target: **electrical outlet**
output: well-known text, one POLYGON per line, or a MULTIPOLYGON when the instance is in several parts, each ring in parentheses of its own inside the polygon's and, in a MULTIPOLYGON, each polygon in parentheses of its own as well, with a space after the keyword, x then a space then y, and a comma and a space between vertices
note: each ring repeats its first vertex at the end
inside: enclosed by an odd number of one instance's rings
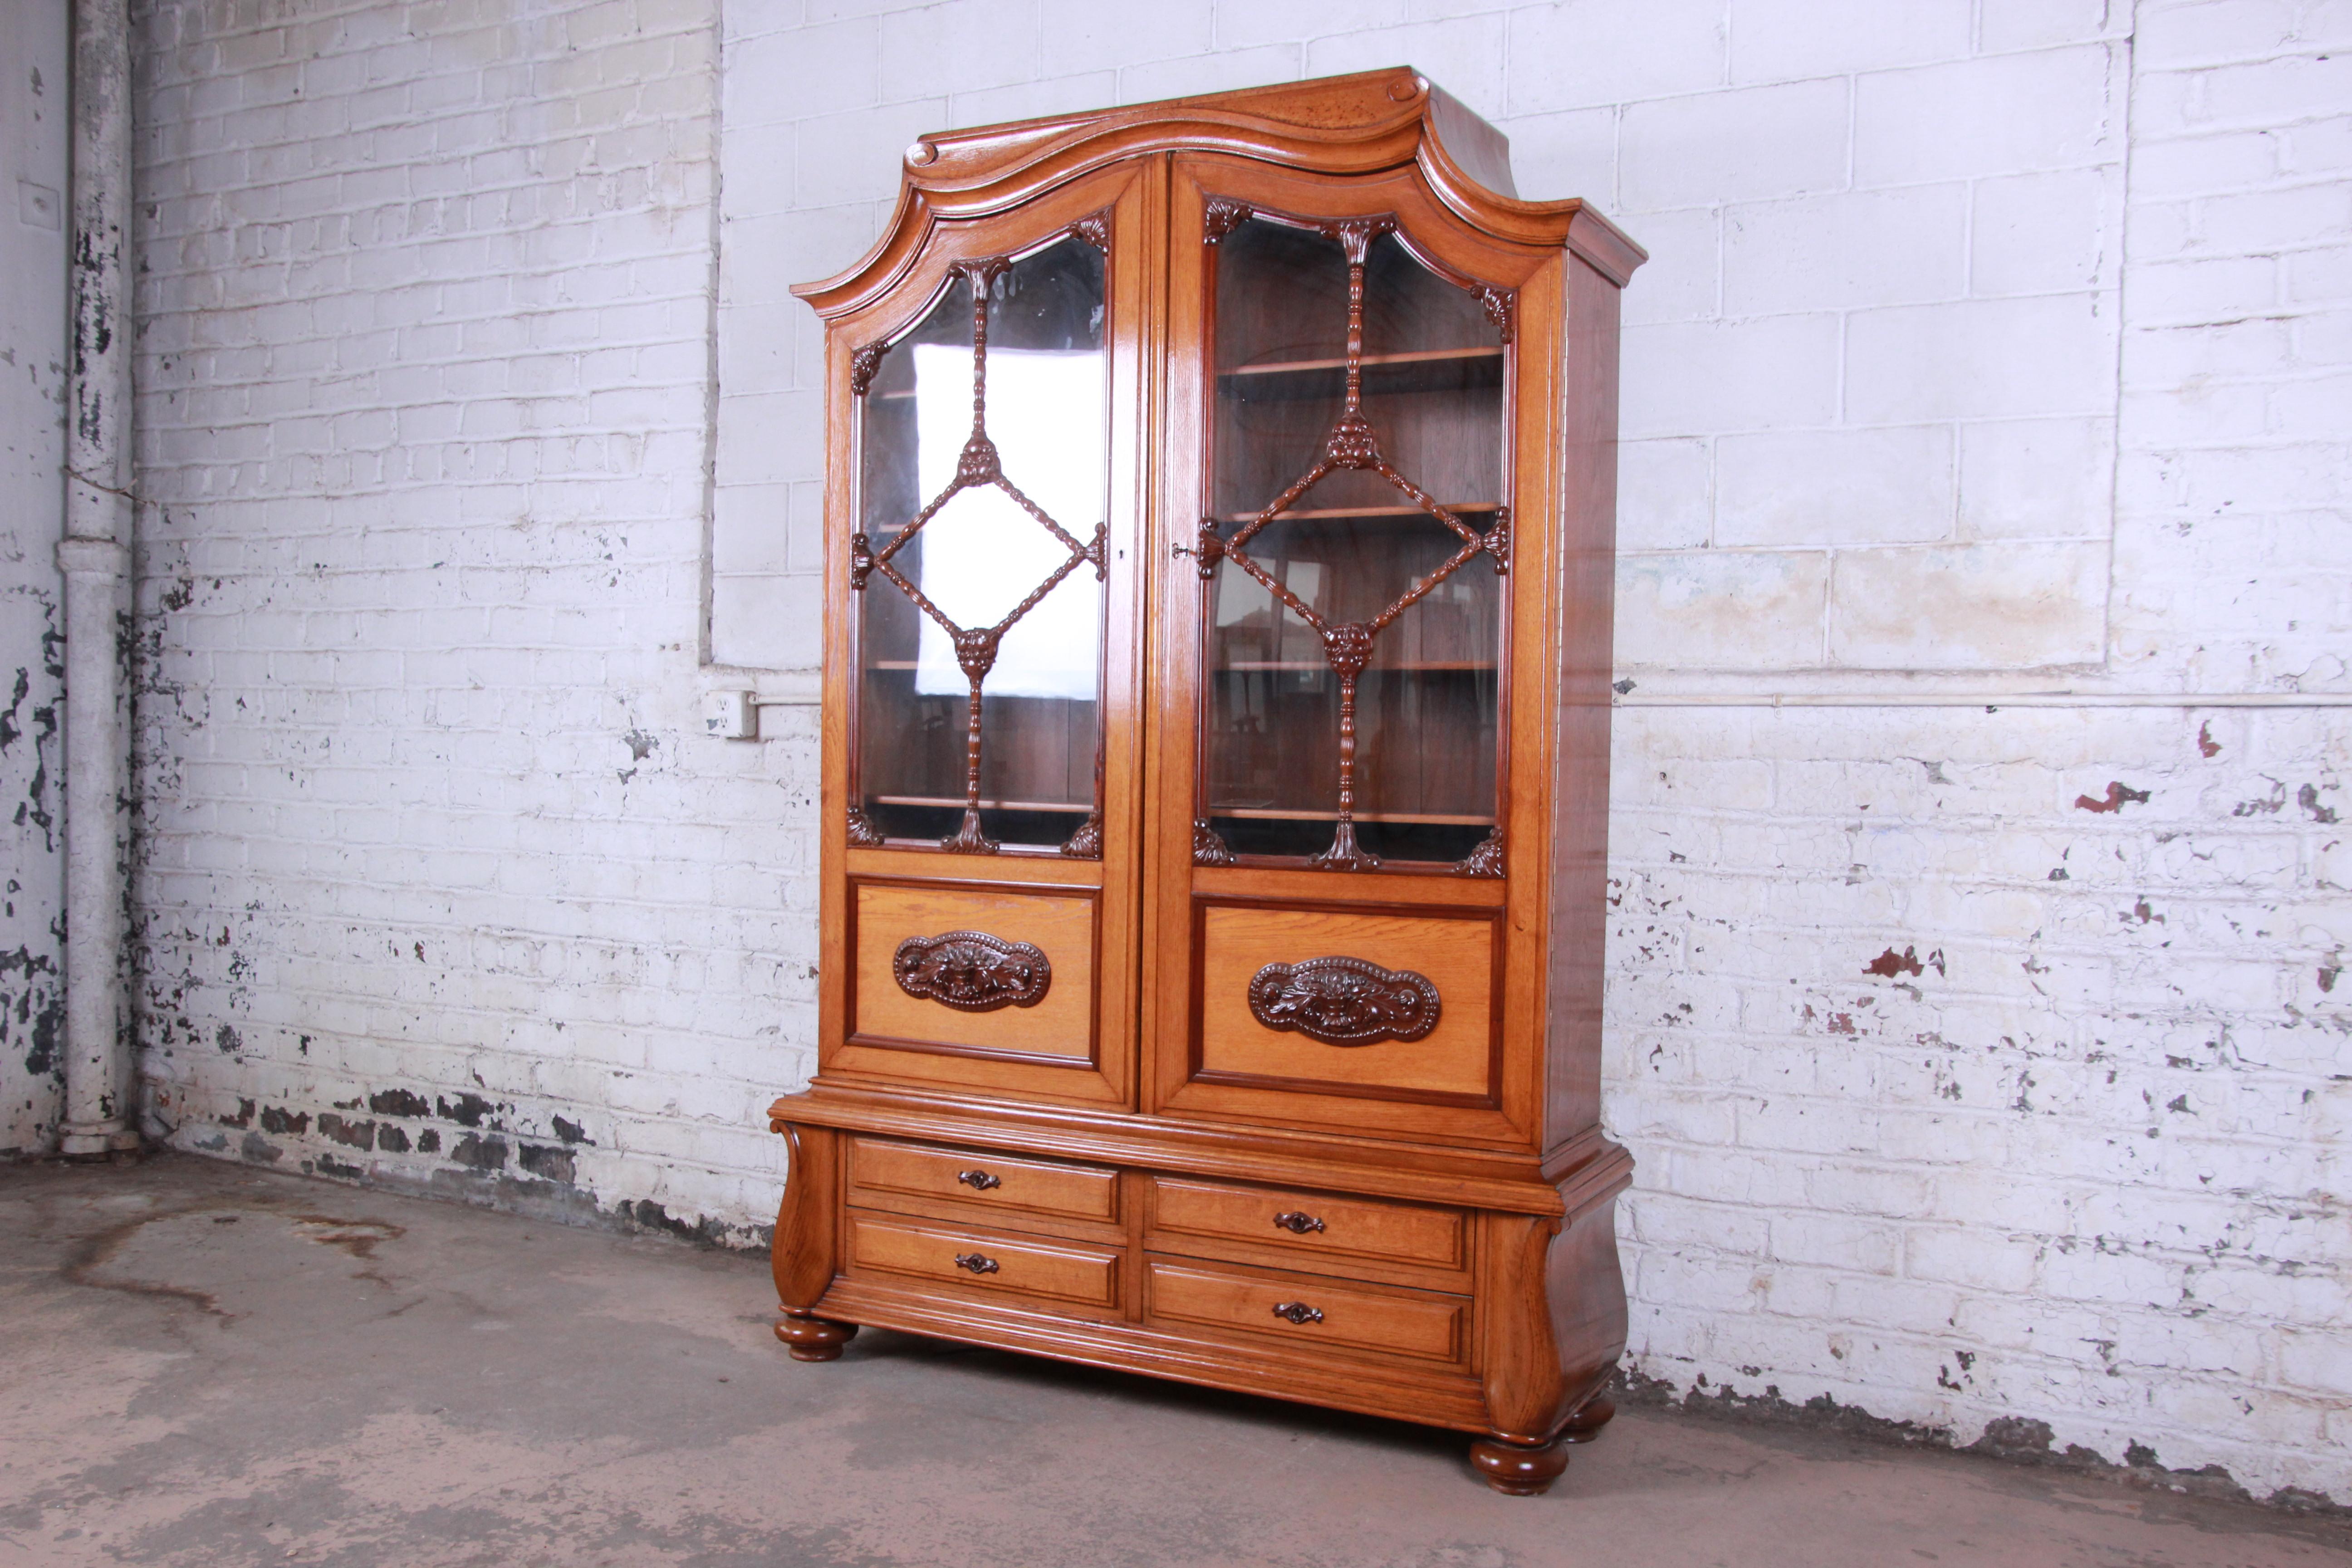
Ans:
POLYGON ((756 740, 758 736, 758 712, 755 692, 749 690, 707 691, 703 697, 703 718, 706 732, 710 737, 731 740, 756 740))

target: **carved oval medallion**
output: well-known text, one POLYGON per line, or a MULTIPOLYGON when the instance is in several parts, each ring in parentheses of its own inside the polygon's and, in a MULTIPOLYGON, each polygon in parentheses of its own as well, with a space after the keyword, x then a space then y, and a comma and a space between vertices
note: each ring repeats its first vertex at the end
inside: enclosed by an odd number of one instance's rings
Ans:
POLYGON ((1301 1033, 1323 1044, 1344 1047, 1366 1046, 1391 1040, 1410 1042, 1425 1037, 1438 1023, 1442 1003, 1436 986, 1424 976, 1412 971, 1393 972, 1360 959, 1329 956, 1292 964, 1268 963, 1252 979, 1246 997, 1253 1017, 1270 1030, 1301 1033))
POLYGON ((969 931, 906 939, 897 949, 893 963, 894 978, 906 994, 968 1012, 986 1012, 1007 1006, 1033 1007, 1045 997, 1051 983, 1051 967, 1045 953, 1033 943, 1009 942, 985 933, 969 931))

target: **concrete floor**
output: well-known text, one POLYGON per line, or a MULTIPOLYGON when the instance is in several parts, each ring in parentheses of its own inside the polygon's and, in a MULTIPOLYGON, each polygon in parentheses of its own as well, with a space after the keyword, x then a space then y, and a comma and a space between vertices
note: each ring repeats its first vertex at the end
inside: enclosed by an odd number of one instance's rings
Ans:
POLYGON ((2352 1565, 2352 1530, 2249 1507, 2179 1499, 1967 1457, 1628 1409, 1545 1499, 1504 1499, 1472 1479, 1459 1436, 869 1331, 835 1364, 793 1363, 773 1340, 764 1261, 364 1192, 175 1156, 134 1166, 0 1170, 0 1564, 576 1564, 950 1565, 959 1568, 1237 1568, 1244 1564, 1513 1568, 1573 1563, 1775 1565, 2352 1565))

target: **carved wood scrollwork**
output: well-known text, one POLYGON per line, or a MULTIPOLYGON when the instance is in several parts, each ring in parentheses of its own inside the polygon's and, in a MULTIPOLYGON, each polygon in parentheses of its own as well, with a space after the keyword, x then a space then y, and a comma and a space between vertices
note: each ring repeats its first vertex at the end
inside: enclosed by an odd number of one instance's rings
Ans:
POLYGON ((1515 337, 1516 290, 1493 285, 1479 284, 1474 291, 1489 321, 1496 327, 1501 342, 1510 344, 1515 337))
POLYGON ((1472 852, 1453 868, 1454 874, 1466 877, 1500 878, 1506 876, 1507 867, 1503 829, 1499 825, 1495 826, 1472 852))
POLYGON ((964 931, 930 937, 910 937, 902 942, 894 954, 893 974, 901 990, 912 997, 935 1001, 964 1012, 987 1012, 1007 1006, 1034 1007, 1045 997, 1051 984, 1051 965, 1045 952, 1032 943, 1009 942, 986 933, 964 931))
POLYGON ((1223 197, 1212 197, 1206 203, 1204 212, 1204 242, 1213 246, 1254 216, 1253 210, 1244 204, 1223 197))
POLYGON ((852 356, 851 388, 853 395, 861 397, 866 395, 888 347, 887 343, 877 342, 858 348, 852 356))
POLYGON ((1253 1017, 1265 1027, 1280 1032, 1298 1032, 1320 1043, 1340 1047, 1368 1046, 1391 1040, 1409 1042, 1423 1038, 1436 1026, 1442 1008, 1438 989, 1425 976, 1412 971, 1392 972, 1364 960, 1328 955, 1296 963, 1273 963, 1263 967, 1250 982, 1246 998, 1253 1017))
POLYGON ((1234 852, 1205 820, 1196 819, 1193 826, 1193 864, 1202 866, 1229 866, 1235 863, 1234 852))

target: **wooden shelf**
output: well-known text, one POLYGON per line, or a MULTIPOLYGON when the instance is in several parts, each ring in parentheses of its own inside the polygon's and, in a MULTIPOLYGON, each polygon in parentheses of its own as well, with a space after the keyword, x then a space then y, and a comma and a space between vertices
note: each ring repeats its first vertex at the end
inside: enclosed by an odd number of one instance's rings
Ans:
MULTIPOLYGON (((1440 826, 1492 826, 1496 819, 1491 815, 1465 815, 1354 812, 1351 819, 1360 823, 1440 826)), ((1337 810, 1291 810, 1268 808, 1221 807, 1212 805, 1206 814, 1213 822, 1220 818, 1276 821, 1337 821, 1337 810)))
MULTIPOLYGON (((1498 668, 1494 660, 1417 660, 1396 663, 1373 662, 1366 667, 1365 674, 1382 672, 1409 673, 1432 672, 1493 672, 1498 668)), ((1328 670, 1328 664, 1321 660, 1236 660, 1211 667, 1216 673, 1299 672, 1328 670)))
MULTIPOLYGON (((982 810, 993 810, 1056 813, 1085 816, 1095 809, 1091 803, 1065 803, 1013 801, 982 799, 979 804, 982 810)), ((944 808, 961 810, 967 805, 962 797, 932 797, 881 795, 868 797, 873 803, 885 805, 944 808)))
MULTIPOLYGON (((1499 362, 1505 351, 1500 346, 1455 348, 1361 356, 1359 363, 1365 368, 1402 365, 1417 365, 1490 360, 1499 362)), ((1218 372, 1221 379, 1339 370, 1344 371, 1347 363, 1344 357, 1262 363, 1218 372)))
MULTIPOLYGON (((1364 507, 1292 510, 1276 515, 1276 521, 1384 518, 1424 518, 1435 522, 1433 515, 1420 508, 1408 505, 1396 507, 1364 507)), ((1458 515, 1489 513, 1498 510, 1499 502, 1443 502, 1447 510, 1458 515)), ((1253 521, 1257 514, 1254 512, 1221 514, 1216 521, 1226 523, 1240 523, 1253 521)))

